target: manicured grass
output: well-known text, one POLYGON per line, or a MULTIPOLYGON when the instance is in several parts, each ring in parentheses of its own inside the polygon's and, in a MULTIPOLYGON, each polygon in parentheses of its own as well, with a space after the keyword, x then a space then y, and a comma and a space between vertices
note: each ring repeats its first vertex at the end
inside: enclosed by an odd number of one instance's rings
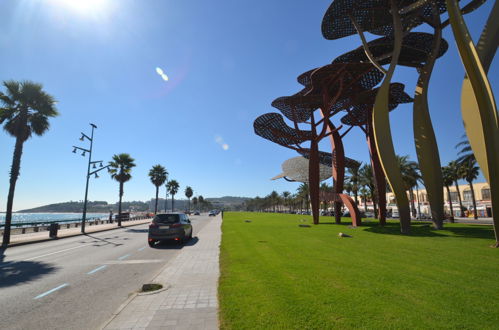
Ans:
POLYGON ((490 226, 447 224, 445 230, 435 231, 427 224, 414 224, 413 236, 400 236, 398 223, 392 222, 382 229, 374 221, 356 229, 331 223, 331 218, 321 220, 330 223, 304 228, 298 226, 303 218, 311 224, 310 216, 251 213, 225 213, 222 227, 221 274, 219 290, 221 329, 319 329, 342 328, 376 328, 413 329, 456 328, 499 329, 499 250, 488 247, 495 241, 490 226), (338 232, 349 234, 353 238, 339 238, 338 232))

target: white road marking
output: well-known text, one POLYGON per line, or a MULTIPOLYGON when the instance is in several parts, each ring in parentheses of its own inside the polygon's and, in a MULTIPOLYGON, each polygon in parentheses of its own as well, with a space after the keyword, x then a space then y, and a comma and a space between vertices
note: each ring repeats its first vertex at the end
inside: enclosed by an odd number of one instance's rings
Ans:
POLYGON ((89 275, 90 275, 107 267, 107 265, 103 265, 99 267, 98 267, 95 269, 87 273, 89 275))
POLYGON ((58 290, 69 285, 68 283, 65 283, 61 285, 44 293, 39 295, 34 298, 35 299, 39 299, 58 290))
POLYGON ((38 256, 27 259, 22 260, 24 261, 28 261, 44 257, 60 253, 80 248, 91 245, 93 244, 84 244, 86 245, 82 245, 66 249, 65 249, 50 253, 38 256))
POLYGON ((141 248, 136 251, 141 251, 145 249, 146 247, 145 246, 141 248))
POLYGON ((147 259, 143 260, 132 260, 114 261, 110 261, 104 262, 109 265, 112 264, 133 264, 152 263, 160 263, 165 261, 166 260, 158 259, 147 259))

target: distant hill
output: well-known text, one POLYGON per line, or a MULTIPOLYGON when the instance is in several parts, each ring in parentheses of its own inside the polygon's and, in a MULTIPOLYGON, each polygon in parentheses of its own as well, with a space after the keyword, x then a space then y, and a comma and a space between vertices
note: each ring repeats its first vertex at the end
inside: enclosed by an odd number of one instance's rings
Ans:
MULTIPOLYGON (((70 202, 65 202, 46 205, 34 208, 21 210, 16 212, 23 213, 75 213, 82 212, 83 208, 83 202, 79 201, 68 201, 70 202)), ((225 197, 213 198, 206 198, 207 204, 204 208, 222 208, 228 210, 239 210, 245 201, 252 198, 244 197, 223 196, 225 197)), ((88 201, 87 206, 87 212, 92 213, 107 213, 112 209, 115 214, 118 210, 118 203, 110 204, 105 201, 88 201)), ((146 202, 139 201, 125 202, 122 203, 122 210, 132 210, 138 212, 154 211, 154 198, 146 202)), ((188 206, 188 199, 175 199, 175 210, 185 210, 188 206)), ((165 202, 161 197, 158 201, 158 207, 161 212, 164 208, 165 202)), ((168 210, 171 210, 171 198, 168 198, 167 205, 168 210)), ((195 208, 194 207, 191 200, 191 209, 195 208)))

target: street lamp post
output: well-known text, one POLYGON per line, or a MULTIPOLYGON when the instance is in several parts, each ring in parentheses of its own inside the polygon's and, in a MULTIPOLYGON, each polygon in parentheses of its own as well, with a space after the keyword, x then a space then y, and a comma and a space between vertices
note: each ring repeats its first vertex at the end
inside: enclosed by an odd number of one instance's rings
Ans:
POLYGON ((76 150, 81 150, 82 152, 81 156, 85 156, 85 152, 89 154, 88 166, 87 169, 86 182, 84 203, 83 210, 81 228, 81 232, 85 234, 85 225, 87 209, 88 194, 89 180, 91 175, 95 174, 95 178, 98 178, 97 172, 105 169, 109 167, 109 165, 104 167, 102 164, 103 160, 96 161, 92 161, 92 154, 94 134, 94 129, 98 127, 90 122, 92 128, 90 137, 83 133, 81 135, 80 141, 84 141, 86 138, 90 143, 90 148, 88 149, 83 148, 75 146, 73 146, 73 153, 76 153, 76 150), (93 168, 96 168, 96 163, 100 163, 100 168, 96 170, 91 172, 91 167, 93 164, 93 168))

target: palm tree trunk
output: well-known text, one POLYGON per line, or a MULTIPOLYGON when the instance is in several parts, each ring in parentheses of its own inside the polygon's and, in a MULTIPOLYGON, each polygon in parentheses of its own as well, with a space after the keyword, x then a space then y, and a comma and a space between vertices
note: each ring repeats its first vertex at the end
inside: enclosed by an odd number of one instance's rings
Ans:
POLYGON ((172 212, 174 212, 174 196, 172 193, 172 212))
POLYGON ((5 246, 10 243, 10 236, 12 216, 13 203, 16 183, 19 175, 21 159, 23 148, 23 143, 24 143, 21 139, 17 138, 16 141, 13 157, 11 168, 10 179, 10 183, 7 201, 6 214, 4 230, 3 237, 3 245, 5 246))
POLYGON ((121 227, 121 218, 122 208, 122 204, 123 188, 124 184, 125 183, 121 182, 119 184, 119 199, 118 216, 118 226, 121 227))
POLYGON ((188 210, 190 213, 190 196, 188 199, 188 210))
POLYGON ((159 190, 159 186, 156 186, 156 196, 155 205, 155 209, 154 213, 157 214, 158 204, 158 198, 159 190))
POLYGON ((461 197, 459 187, 457 181, 457 180, 453 183, 455 183, 455 185, 458 195, 458 199, 460 207, 459 214, 459 216, 462 216, 462 212, 463 206, 461 197))
POLYGON ((478 216, 476 202, 473 186, 472 181, 469 181, 469 185, 471 190, 473 206, 474 210, 474 219, 477 220, 478 218, 478 216))
POLYGON ((354 192, 354 197, 355 203, 358 207, 359 202, 358 204, 358 192, 356 189, 354 192))
POLYGON ((447 190, 448 198, 450 205, 450 215, 451 213, 450 219, 449 219, 451 223, 454 223, 454 218, 453 207, 451 197, 449 186, 445 186, 447 190))
POLYGON ((411 207, 411 214, 414 218, 414 215, 416 212, 414 201, 414 194, 412 186, 409 190, 410 199, 411 207))

